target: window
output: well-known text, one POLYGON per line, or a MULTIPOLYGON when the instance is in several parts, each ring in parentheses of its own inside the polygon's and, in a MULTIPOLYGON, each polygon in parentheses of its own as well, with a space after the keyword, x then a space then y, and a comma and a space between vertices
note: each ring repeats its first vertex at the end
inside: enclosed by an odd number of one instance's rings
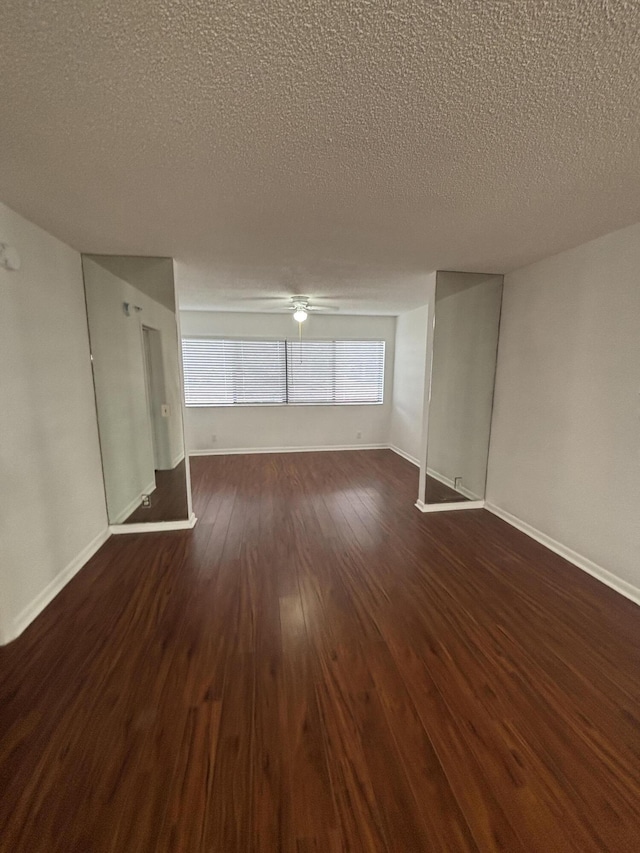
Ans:
POLYGON ((198 339, 183 339, 183 357, 186 406, 226 406, 242 404, 274 404, 286 402, 286 383, 285 346, 283 341, 253 341, 198 339))
POLYGON ((287 346, 287 383, 289 403, 343 404, 374 403, 383 403, 384 363, 384 341, 288 341, 287 346))
POLYGON ((385 342, 380 341, 249 341, 187 338, 183 340, 183 355, 186 405, 190 407, 277 404, 327 404, 334 405, 383 403, 385 342))

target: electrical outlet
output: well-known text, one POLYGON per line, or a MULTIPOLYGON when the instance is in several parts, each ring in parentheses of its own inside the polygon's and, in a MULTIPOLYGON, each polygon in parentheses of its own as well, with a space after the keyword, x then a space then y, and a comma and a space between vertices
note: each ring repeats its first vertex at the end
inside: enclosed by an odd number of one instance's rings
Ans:
POLYGON ((142 495, 142 499, 141 503, 143 507, 149 507, 151 506, 151 502, 150 497, 149 495, 142 495))
POLYGON ((463 477, 459 476, 454 478, 454 490, 458 490, 460 486, 462 481, 462 478, 463 477))

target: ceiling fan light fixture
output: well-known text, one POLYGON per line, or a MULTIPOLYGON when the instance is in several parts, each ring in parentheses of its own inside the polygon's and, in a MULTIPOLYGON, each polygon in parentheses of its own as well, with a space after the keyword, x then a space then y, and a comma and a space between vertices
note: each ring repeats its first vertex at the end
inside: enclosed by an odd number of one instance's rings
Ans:
POLYGON ((308 315, 307 311, 301 307, 297 307, 293 315, 293 318, 296 322, 301 323, 307 319, 308 315))

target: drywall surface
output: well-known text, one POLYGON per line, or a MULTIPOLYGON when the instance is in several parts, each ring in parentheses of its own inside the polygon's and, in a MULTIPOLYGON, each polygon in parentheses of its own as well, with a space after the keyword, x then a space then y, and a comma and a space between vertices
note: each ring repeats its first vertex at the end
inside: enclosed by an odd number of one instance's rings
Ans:
POLYGON ((396 320, 394 376, 390 436, 390 444, 405 454, 418 464, 419 460, 423 426, 428 313, 428 309, 426 305, 399 315, 396 320))
MULTIPOLYGON (((316 405, 282 406, 194 407, 186 408, 185 421, 187 449, 193 452, 212 450, 217 451, 246 449, 331 447, 388 445, 393 377, 394 334, 395 320, 391 317, 312 315, 303 326, 306 339, 368 339, 385 340, 385 378, 384 403, 379 405, 320 406, 316 405)), ((181 327, 183 336, 290 339, 297 337, 297 326, 289 314, 271 313, 260 314, 221 312, 181 312, 181 327)))
POLYGON ((452 272, 437 272, 434 341, 428 428, 427 464, 428 472, 452 486, 458 477, 464 494, 473 499, 484 498, 496 362, 502 277, 452 272))
POLYGON ((634 225, 507 275, 505 280, 487 494, 488 501, 640 589, 640 225, 634 225))
POLYGON ((0 386, 3 390, 0 411, 0 594, 1 642, 13 638, 48 601, 47 595, 82 553, 106 531, 107 525, 89 351, 80 254, 0 204, 0 240, 14 245, 21 256, 21 270, 12 273, 0 268, 0 386))
POLYGON ((162 419, 166 427, 162 441, 157 442, 160 456, 156 464, 158 469, 172 469, 184 453, 181 416, 182 400, 179 369, 176 318, 174 313, 91 259, 85 256, 83 260, 92 355, 96 386, 96 397, 109 519, 112 524, 120 523, 136 508, 142 495, 155 488, 154 453, 146 394, 142 329, 143 324, 160 331, 166 400, 169 405, 169 417, 162 419), (143 309, 137 312, 132 306, 130 316, 126 316, 123 306, 125 302, 143 309))

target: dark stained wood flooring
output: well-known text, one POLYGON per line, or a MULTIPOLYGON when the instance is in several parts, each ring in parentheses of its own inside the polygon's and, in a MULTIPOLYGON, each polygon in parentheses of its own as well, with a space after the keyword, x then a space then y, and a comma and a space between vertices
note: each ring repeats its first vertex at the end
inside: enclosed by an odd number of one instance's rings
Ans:
POLYGON ((414 508, 418 471, 389 450, 195 458, 192 462, 197 527, 191 531, 113 537, 17 641, 0 650, 0 850, 14 853, 181 851, 196 853, 247 851, 522 851, 543 853, 640 850, 640 609, 484 510, 423 515, 414 508))
POLYGON ((183 460, 171 470, 159 470, 155 472, 156 488, 150 496, 150 507, 139 506, 123 523, 127 524, 164 521, 183 520, 188 519, 188 508, 186 482, 185 461, 183 460))

